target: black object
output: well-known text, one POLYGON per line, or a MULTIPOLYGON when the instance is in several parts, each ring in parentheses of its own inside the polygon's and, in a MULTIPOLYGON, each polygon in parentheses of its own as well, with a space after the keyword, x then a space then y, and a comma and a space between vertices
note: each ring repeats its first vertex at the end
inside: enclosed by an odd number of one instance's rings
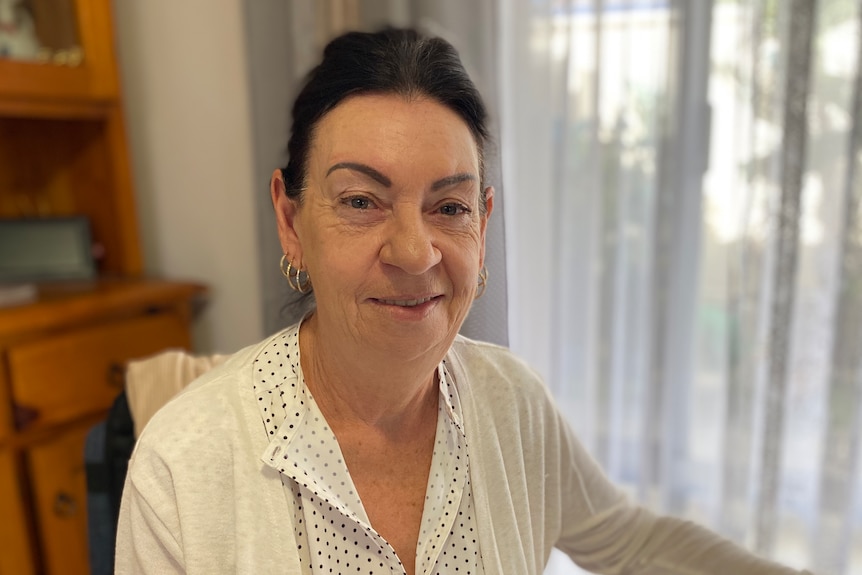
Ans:
POLYGON ((84 454, 87 486, 88 531, 91 575, 109 575, 113 573, 116 534, 121 498, 129 461, 135 443, 133 422, 124 390, 116 399, 106 419, 93 427, 87 435, 84 454))

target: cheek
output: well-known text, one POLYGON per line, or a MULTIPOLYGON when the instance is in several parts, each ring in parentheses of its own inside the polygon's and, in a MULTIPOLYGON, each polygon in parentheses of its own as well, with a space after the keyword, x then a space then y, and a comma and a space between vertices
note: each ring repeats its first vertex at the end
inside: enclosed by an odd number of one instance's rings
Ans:
POLYGON ((475 242, 470 242, 469 246, 462 245, 457 249, 452 249, 449 269, 449 273, 453 276, 452 281, 460 290, 467 291, 472 290, 473 286, 478 282, 478 272, 480 265, 481 256, 479 248, 475 242))
POLYGON ((358 279, 367 277, 369 268, 374 264, 378 250, 374 237, 370 235, 361 236, 327 233, 320 233, 310 236, 309 265, 314 267, 320 276, 328 278, 337 290, 339 284, 355 284, 358 279))

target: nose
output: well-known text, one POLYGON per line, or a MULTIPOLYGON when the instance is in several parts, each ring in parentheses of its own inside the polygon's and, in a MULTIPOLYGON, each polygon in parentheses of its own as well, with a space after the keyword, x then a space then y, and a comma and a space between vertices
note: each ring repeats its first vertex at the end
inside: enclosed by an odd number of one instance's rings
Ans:
POLYGON ((385 240, 381 249, 381 260, 385 263, 399 268, 412 275, 419 275, 429 270, 441 261, 441 253, 434 243, 433 238, 433 231, 423 219, 422 214, 405 210, 400 213, 393 213, 392 219, 387 226, 385 240))

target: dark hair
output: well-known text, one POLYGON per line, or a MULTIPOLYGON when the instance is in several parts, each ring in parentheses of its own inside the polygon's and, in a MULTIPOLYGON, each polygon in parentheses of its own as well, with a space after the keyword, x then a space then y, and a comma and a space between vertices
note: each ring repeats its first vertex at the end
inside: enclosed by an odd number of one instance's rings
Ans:
POLYGON ((388 28, 376 33, 349 32, 332 40, 326 47, 321 63, 310 72, 293 106, 291 135, 288 145, 289 162, 282 172, 288 197, 301 201, 305 182, 309 148, 316 126, 322 117, 347 97, 360 94, 397 94, 406 98, 429 97, 457 113, 470 129, 477 143, 480 163, 481 192, 484 201, 484 149, 488 136, 485 106, 478 91, 466 72, 454 47, 442 38, 424 36, 415 30, 388 28))

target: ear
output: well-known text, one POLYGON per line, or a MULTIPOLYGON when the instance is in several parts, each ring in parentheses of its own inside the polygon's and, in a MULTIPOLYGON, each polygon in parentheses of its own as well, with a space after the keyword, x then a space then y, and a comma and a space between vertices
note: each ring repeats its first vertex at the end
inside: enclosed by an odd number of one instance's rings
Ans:
POLYGON ((479 267, 480 271, 484 265, 485 257, 485 251, 486 233, 488 220, 493 210, 494 202, 494 195, 495 191, 492 186, 488 186, 485 190, 485 212, 480 215, 481 220, 480 225, 481 242, 480 253, 479 267))
POLYGON ((298 203, 287 196, 286 189, 281 170, 276 168, 271 176, 270 189, 272 202, 276 217, 279 238, 282 250, 295 267, 302 267, 302 251, 300 238, 295 226, 299 208, 298 203))

